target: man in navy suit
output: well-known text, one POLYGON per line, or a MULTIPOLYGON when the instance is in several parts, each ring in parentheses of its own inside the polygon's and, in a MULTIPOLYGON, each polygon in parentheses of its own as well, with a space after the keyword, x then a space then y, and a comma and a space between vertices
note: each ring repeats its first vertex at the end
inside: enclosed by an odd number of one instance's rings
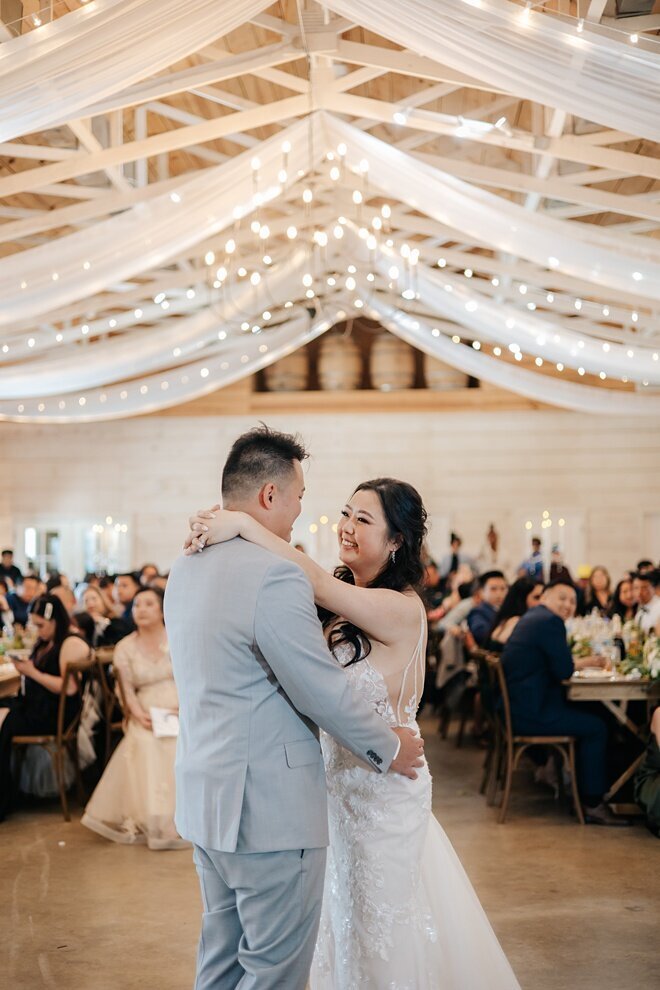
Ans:
POLYGON ((522 735, 571 735, 576 738, 578 786, 584 807, 586 821, 593 824, 608 825, 628 824, 612 814, 602 800, 606 789, 605 767, 606 763, 607 727, 602 719, 566 701, 562 681, 570 678, 576 667, 603 665, 600 658, 589 657, 574 661, 567 640, 565 622, 575 614, 576 594, 574 586, 561 578, 546 587, 540 605, 530 610, 521 618, 504 648, 502 662, 508 688, 514 733, 522 735))

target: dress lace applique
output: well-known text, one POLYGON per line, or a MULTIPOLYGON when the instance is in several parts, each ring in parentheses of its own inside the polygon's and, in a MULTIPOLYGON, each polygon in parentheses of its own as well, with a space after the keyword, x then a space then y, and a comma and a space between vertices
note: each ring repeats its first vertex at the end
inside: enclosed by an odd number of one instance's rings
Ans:
MULTIPOLYGON (((310 980, 312 990, 521 990, 456 856, 431 811, 431 778, 425 762, 414 781, 395 774, 381 774, 355 757, 331 737, 322 732, 322 746, 326 768, 330 838, 321 922, 310 980)), ((422 610, 420 638, 415 653, 403 671, 394 706, 383 675, 365 658, 344 668, 353 687, 388 725, 416 727, 415 717, 423 684, 425 617, 422 610)), ((351 657, 351 651, 335 648, 335 657, 344 665, 351 657)))

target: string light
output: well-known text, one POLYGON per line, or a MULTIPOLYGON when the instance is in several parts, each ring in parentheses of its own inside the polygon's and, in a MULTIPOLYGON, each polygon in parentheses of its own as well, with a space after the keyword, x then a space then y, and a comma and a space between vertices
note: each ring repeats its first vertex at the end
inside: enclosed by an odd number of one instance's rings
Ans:
POLYGON ((307 188, 303 191, 302 197, 303 201, 307 204, 311 203, 313 197, 313 193, 311 189, 307 188))
POLYGON ((295 226, 292 225, 288 227, 286 232, 288 239, 292 240, 296 238, 298 232, 295 226))

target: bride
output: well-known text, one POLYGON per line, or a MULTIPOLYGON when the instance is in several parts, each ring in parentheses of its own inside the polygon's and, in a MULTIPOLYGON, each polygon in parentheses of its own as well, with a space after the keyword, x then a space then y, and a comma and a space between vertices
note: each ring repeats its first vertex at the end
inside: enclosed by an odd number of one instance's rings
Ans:
MULTIPOLYGON (((414 780, 396 774, 376 774, 330 736, 321 733, 326 769, 330 836, 321 922, 310 978, 310 990, 520 990, 519 985, 452 846, 431 811, 431 777, 425 761, 414 780)), ((426 637, 425 611, 415 589, 422 579, 421 551, 427 515, 418 492, 407 483, 384 478, 360 484, 342 510, 337 529, 341 564, 332 576, 307 556, 264 528, 248 514, 215 508, 192 517, 187 553, 239 536, 300 565, 312 584, 330 649, 353 685, 389 725, 416 728, 416 714, 423 687, 426 637)))

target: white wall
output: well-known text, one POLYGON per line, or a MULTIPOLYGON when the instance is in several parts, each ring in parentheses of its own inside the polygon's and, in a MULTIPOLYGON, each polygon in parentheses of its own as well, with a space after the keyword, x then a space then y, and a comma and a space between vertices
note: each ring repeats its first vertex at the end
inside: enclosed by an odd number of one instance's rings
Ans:
MULTIPOLYGON (((307 528, 325 512, 332 523, 356 482, 381 474, 405 478, 421 490, 433 522, 431 545, 436 554, 442 552, 450 526, 463 534, 466 549, 478 550, 489 522, 495 522, 512 565, 520 561, 528 540, 523 523, 529 518, 538 532, 542 510, 568 521, 564 531, 569 565, 604 562, 616 575, 644 555, 660 558, 660 433, 656 424, 630 419, 586 417, 557 411, 474 413, 343 414, 269 417, 275 428, 302 431, 314 455, 307 469, 307 491, 301 524, 293 535, 328 563, 332 563, 333 539, 329 524, 312 537, 307 528)), ((10 424, 0 425, 0 544, 17 542, 18 523, 59 520, 87 527, 110 516, 128 523, 133 564, 153 559, 165 570, 179 549, 189 511, 217 499, 222 462, 233 439, 255 421, 242 417, 151 417, 93 425, 36 427, 10 424)))

